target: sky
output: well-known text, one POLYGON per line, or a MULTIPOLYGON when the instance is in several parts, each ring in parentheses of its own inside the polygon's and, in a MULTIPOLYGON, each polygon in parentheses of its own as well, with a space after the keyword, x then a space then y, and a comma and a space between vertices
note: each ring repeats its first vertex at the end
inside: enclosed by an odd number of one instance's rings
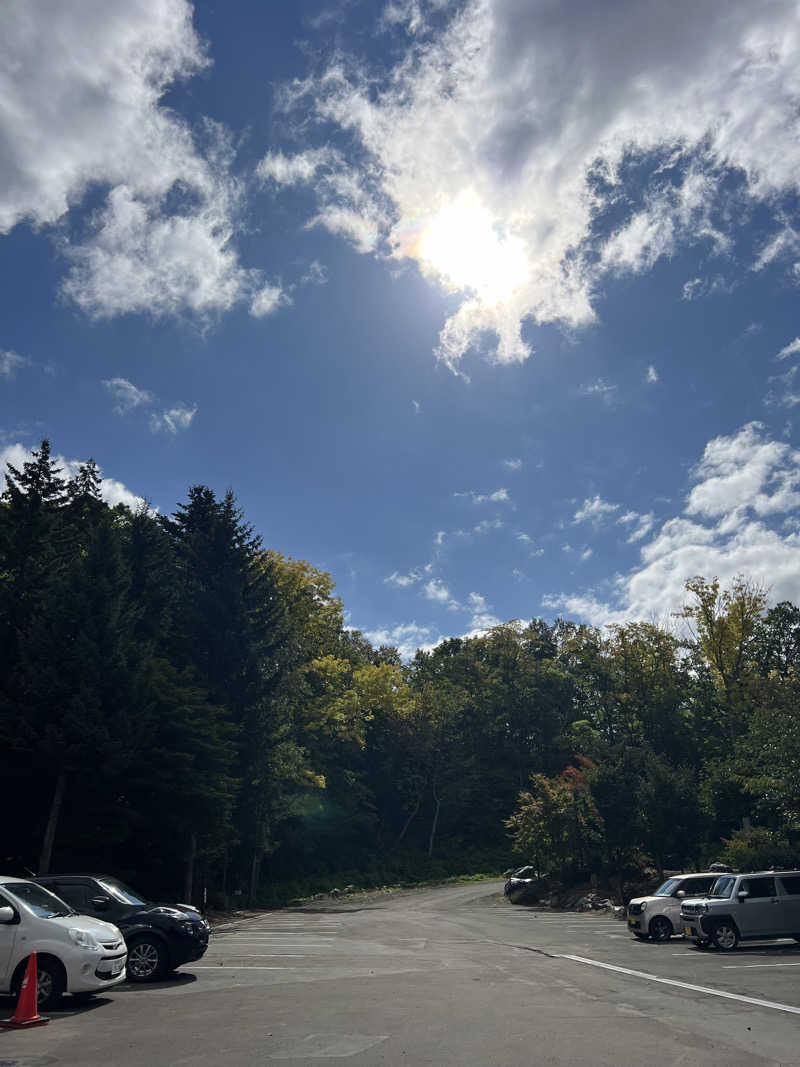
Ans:
POLYGON ((777 600, 800 602, 800 306, 800 6, 788 0, 470 0, 225 0, 81 0, 3 0, 0 91, 0 460, 18 465, 45 436, 67 472, 91 455, 103 469, 105 498, 171 513, 195 483, 232 491, 266 546, 332 573, 350 625, 404 653, 513 619, 562 616, 599 626, 633 620, 670 622, 693 575, 757 581, 777 600))

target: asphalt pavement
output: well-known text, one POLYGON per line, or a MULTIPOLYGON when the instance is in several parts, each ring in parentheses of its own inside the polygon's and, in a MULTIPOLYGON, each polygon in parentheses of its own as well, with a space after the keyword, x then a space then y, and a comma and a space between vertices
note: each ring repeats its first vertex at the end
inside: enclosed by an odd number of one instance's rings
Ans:
MULTIPOLYGON (((664 944, 637 941, 622 923, 602 913, 553 912, 510 905, 503 899, 501 882, 419 890, 266 913, 217 928, 206 957, 153 986, 124 985, 88 1003, 73 1006, 67 996, 47 1027, 25 1032, 0 1032, 0 1067, 180 1067, 241 1067, 287 1061, 300 1065, 335 1059, 354 1065, 517 1067, 528 1065, 639 1067, 643 1064, 742 1067, 800 1064, 800 946, 793 941, 748 944, 729 954, 699 949, 677 937, 664 944)), ((12 1000, 0 997, 0 1015, 11 1015, 12 1000)))

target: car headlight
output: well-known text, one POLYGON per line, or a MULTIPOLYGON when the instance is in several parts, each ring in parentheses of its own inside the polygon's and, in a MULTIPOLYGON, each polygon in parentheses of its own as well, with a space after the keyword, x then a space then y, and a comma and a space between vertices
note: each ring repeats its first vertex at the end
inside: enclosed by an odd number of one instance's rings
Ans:
POLYGON ((647 907, 647 902, 643 902, 641 905, 641 911, 644 912, 646 911, 647 907))
POLYGON ((183 932, 187 934, 192 934, 194 931, 197 925, 195 922, 188 920, 178 922, 178 925, 183 932))
POLYGON ((75 945, 84 949, 95 951, 100 950, 100 946, 98 942, 92 934, 88 932, 71 927, 68 931, 69 936, 75 945))
POLYGON ((709 910, 708 904, 704 903, 699 903, 697 907, 698 912, 707 913, 709 910))

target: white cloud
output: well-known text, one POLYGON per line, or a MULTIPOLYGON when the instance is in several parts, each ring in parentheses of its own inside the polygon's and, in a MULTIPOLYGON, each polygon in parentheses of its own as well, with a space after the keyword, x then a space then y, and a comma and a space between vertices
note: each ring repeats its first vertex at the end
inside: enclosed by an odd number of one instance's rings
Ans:
POLYGON ((438 579, 434 578, 425 583, 423 590, 423 594, 426 599, 431 600, 445 606, 451 610, 459 610, 460 604, 452 596, 448 588, 438 579))
POLYGON ((414 413, 418 415, 421 413, 421 403, 413 398, 411 402, 414 410, 414 413))
POLYGON ((581 561, 587 561, 593 554, 593 549, 587 546, 581 553, 580 556, 581 561))
POLYGON ((229 175, 233 152, 220 126, 207 122, 194 129, 161 102, 166 90, 209 66, 205 48, 192 25, 192 7, 184 0, 94 0, 81 4, 54 4, 45 0, 10 0, 4 11, 0 69, 0 140, 0 233, 26 220, 39 227, 57 223, 91 191, 101 197, 95 216, 83 222, 83 235, 75 242, 63 237, 61 247, 71 266, 62 292, 97 319, 136 311, 160 316, 186 310, 203 316, 228 309, 257 286, 258 276, 242 269, 231 243, 242 190, 229 175))
POLYGON ((644 538, 650 531, 653 527, 655 522, 655 517, 653 513, 642 514, 631 510, 622 515, 616 522, 620 525, 630 526, 631 530, 627 538, 627 543, 634 543, 644 538))
POLYGON ((480 494, 473 490, 453 493, 457 497, 470 497, 474 504, 493 503, 512 503, 510 495, 506 488, 500 488, 490 493, 480 494))
POLYGON ((431 627, 423 626, 413 623, 400 624, 387 628, 364 631, 364 636, 375 646, 383 645, 396 647, 402 658, 407 660, 412 658, 418 649, 429 651, 442 639, 437 636, 434 640, 431 627))
MULTIPOLYGON (((596 625, 631 620, 661 619, 679 608, 685 599, 684 582, 694 575, 717 576, 724 587, 740 573, 768 587, 772 600, 800 600, 800 569, 797 565, 800 548, 800 531, 794 521, 800 508, 800 453, 786 443, 769 440, 759 423, 749 423, 734 434, 711 439, 691 477, 696 483, 688 494, 683 515, 670 518, 641 549, 639 564, 626 575, 619 575, 609 587, 604 601, 597 589, 581 593, 549 594, 543 601, 544 606, 566 611, 596 625), (769 519, 780 519, 777 529, 768 524, 769 519)), ((630 512, 621 518, 634 522, 649 517, 630 512)))
POLYGON ((771 387, 765 398, 765 403, 777 406, 792 408, 800 403, 800 393, 795 385, 795 380, 800 370, 800 364, 796 364, 782 375, 772 376, 768 379, 771 387))
POLYGON ((104 380, 102 384, 112 395, 117 402, 113 410, 117 414, 122 415, 139 406, 151 404, 154 399, 153 394, 146 390, 137 387, 125 378, 117 377, 109 380, 104 380))
POLYGON ((447 535, 445 531, 441 530, 436 533, 434 540, 434 545, 438 547, 442 545, 447 535))
POLYGON ((778 353, 777 358, 782 360, 796 355, 800 355, 800 337, 798 337, 782 348, 778 353))
POLYGON ((328 267, 316 260, 313 260, 308 267, 302 276, 300 282, 301 285, 316 285, 323 286, 327 284, 329 277, 328 267))
POLYGON ((281 152, 268 152, 261 160, 256 168, 256 176, 265 182, 272 182, 279 186, 290 186, 312 182, 321 168, 328 168, 332 165, 341 164, 341 156, 329 147, 323 147, 288 156, 281 152))
POLYGON ((291 304, 291 298, 278 286, 266 285, 253 294, 250 306, 250 315, 256 318, 263 318, 271 314, 283 306, 291 304))
POLYGON ((473 526, 473 532, 480 534, 486 533, 492 530, 503 528, 505 524, 500 518, 482 520, 473 526))
POLYGON ((491 612, 484 596, 474 592, 469 592, 467 599, 467 610, 471 612, 470 631, 462 636, 466 637, 475 637, 493 627, 500 625, 501 620, 491 612))
POLYGON ((175 435, 181 430, 185 430, 189 428, 197 411, 197 406, 190 408, 182 404, 178 404, 173 407, 151 415, 150 422, 150 427, 153 433, 166 432, 175 435))
POLYGON ((510 458, 503 461, 504 466, 511 470, 518 470, 522 468, 523 464, 522 459, 518 458, 510 458))
POLYGON ((729 515, 742 507, 751 508, 759 517, 787 511, 800 505, 800 452, 793 451, 789 445, 764 438, 761 424, 753 422, 743 427, 736 435, 717 437, 707 444, 702 458, 693 473, 699 483, 690 491, 685 513, 706 518, 729 515))
POLYGON ((384 579, 384 583, 402 588, 410 586, 420 581, 422 577, 422 572, 416 569, 404 575, 394 571, 391 575, 384 579))
POLYGON ((517 540, 527 544, 532 543, 533 539, 526 532, 520 532, 516 534, 517 540))
POLYGON ((578 390, 581 396, 595 396, 599 397, 607 404, 613 403, 617 386, 608 383, 603 379, 599 377, 596 381, 580 385, 578 390))
MULTIPOLYGON (((392 1, 384 20, 406 36, 405 49, 386 70, 340 55, 315 77, 290 87, 283 99, 299 108, 312 104, 326 137, 331 123, 353 141, 343 172, 359 188, 362 204, 356 212, 347 196, 337 196, 329 172, 308 160, 324 208, 317 220, 348 233, 348 225, 334 211, 369 219, 378 229, 359 245, 415 262, 427 276, 460 295, 461 304, 442 327, 437 354, 452 368, 490 332, 496 341, 491 354, 498 362, 518 362, 531 353, 521 328, 526 319, 579 326, 592 321, 595 295, 607 270, 646 270, 685 244, 701 242, 710 256, 724 256, 748 211, 731 208, 758 202, 771 212, 779 229, 756 259, 761 266, 792 249, 792 235, 778 213, 779 193, 797 188, 800 160, 795 108, 800 89, 800 31, 795 0, 659 5, 619 0, 594 19, 593 9, 518 0, 470 0, 458 5, 442 30, 443 9, 427 24, 423 3, 392 1), (450 243, 445 255, 431 253, 431 241, 446 232, 450 243), (605 210, 625 211, 614 232, 609 233, 605 210), (454 254, 456 246, 472 250, 471 259, 454 254), (504 280, 500 288, 487 281, 487 273, 504 280), (636 181, 627 182, 630 162, 635 163, 636 181)), ((272 179, 301 172, 301 164, 273 160, 267 167, 272 179)), ((301 129, 310 129, 306 110, 301 129)))
MULTIPOLYGON (((122 503, 133 511, 145 504, 144 499, 131 492, 125 485, 116 479, 103 477, 100 486, 100 497, 112 507, 122 503)), ((24 464, 32 460, 32 450, 19 443, 14 443, 0 450, 0 492, 4 491, 6 486, 6 467, 8 462, 20 471, 24 464)), ((61 471, 61 477, 65 479, 75 477, 83 461, 74 459, 69 461, 63 455, 53 455, 52 459, 61 471)), ((99 468, 101 476, 103 468, 99 468)))
POLYGON ((653 365, 650 365, 647 371, 646 380, 648 384, 654 384, 659 382, 659 375, 656 369, 653 365))
POLYGON ((29 362, 26 358, 19 355, 15 352, 10 350, 0 350, 0 376, 8 378, 12 378, 17 370, 29 362))
POLYGON ((597 522, 602 521, 602 519, 618 510, 619 504, 612 504, 602 499, 598 494, 592 498, 586 498, 580 508, 574 513, 573 520, 573 524, 577 524, 585 521, 597 522))

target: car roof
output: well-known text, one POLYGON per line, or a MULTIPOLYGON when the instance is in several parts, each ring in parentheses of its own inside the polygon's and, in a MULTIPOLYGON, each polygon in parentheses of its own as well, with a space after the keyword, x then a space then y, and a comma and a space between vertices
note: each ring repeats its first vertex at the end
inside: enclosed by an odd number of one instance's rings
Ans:
POLYGON ((103 879, 115 879, 113 875, 89 873, 83 872, 72 872, 68 873, 61 873, 49 874, 41 876, 37 876, 35 880, 40 881, 55 880, 65 878, 89 878, 98 880, 103 879))

